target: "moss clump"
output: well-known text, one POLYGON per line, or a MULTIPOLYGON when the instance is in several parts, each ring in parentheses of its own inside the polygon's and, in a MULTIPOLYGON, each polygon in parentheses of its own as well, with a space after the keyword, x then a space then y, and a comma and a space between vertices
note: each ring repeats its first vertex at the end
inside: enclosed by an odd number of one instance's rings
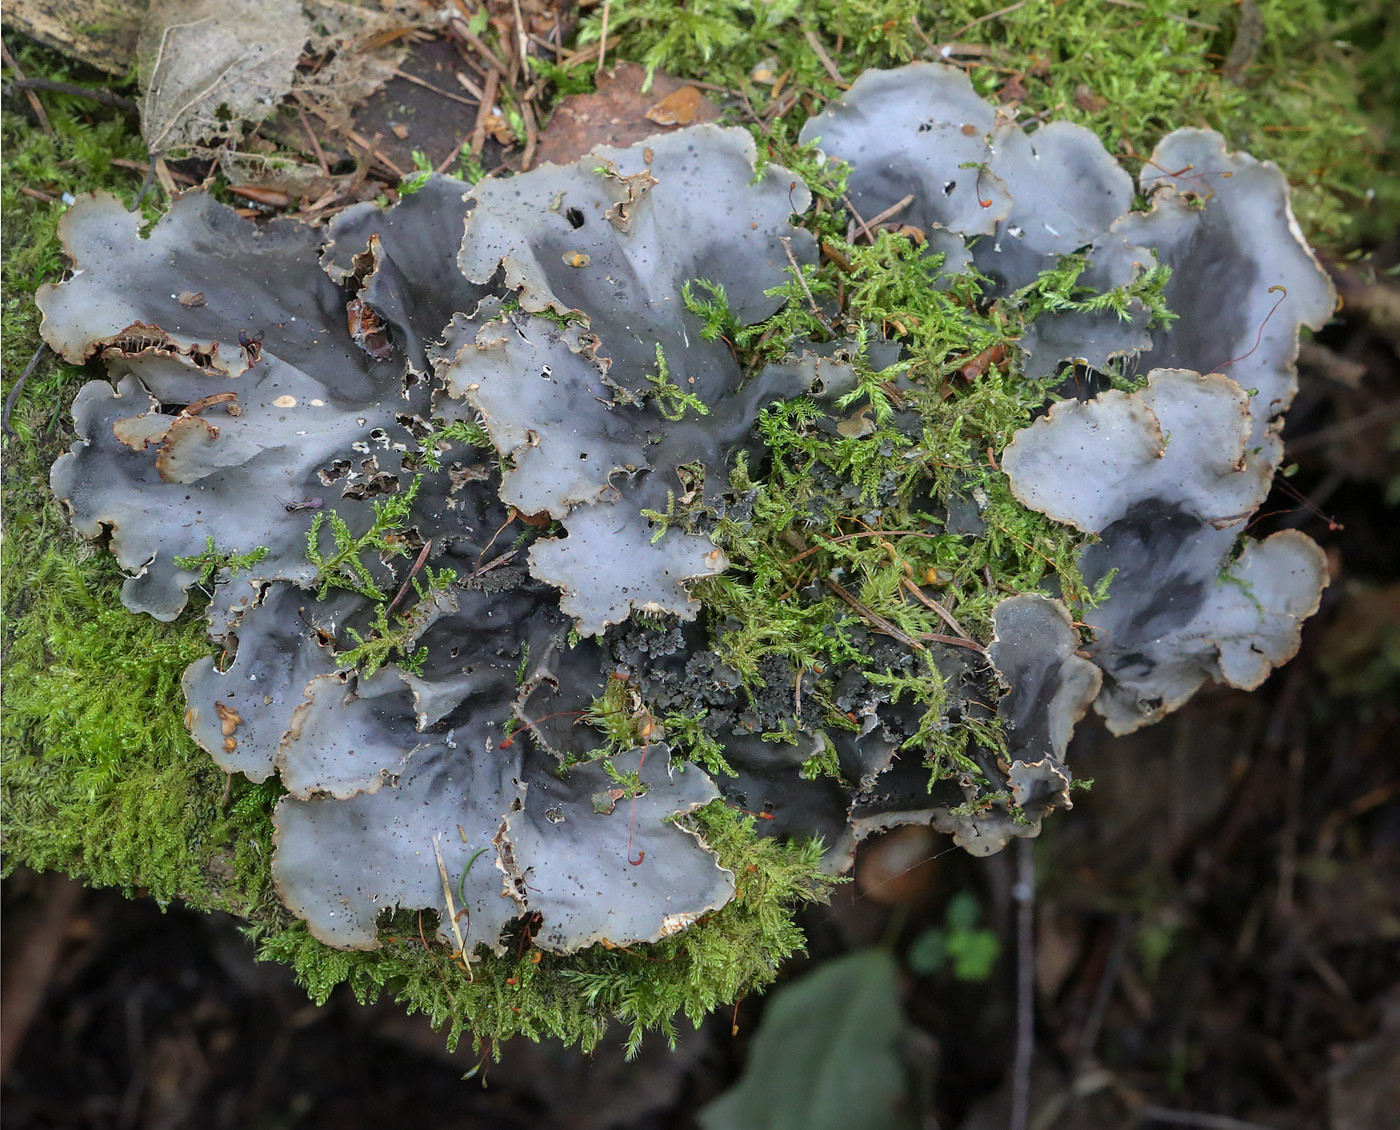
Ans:
MULTIPOLYGON (((691 0, 680 9, 669 0, 612 0, 608 14, 609 37, 620 37, 608 57, 633 58, 680 76, 694 76, 744 93, 758 116, 799 121, 840 90, 808 39, 815 36, 847 84, 861 71, 933 56, 966 68, 980 94, 1022 102, 1022 115, 1043 114, 1084 124, 1127 162, 1147 156, 1159 136, 1178 126, 1215 127, 1231 144, 1278 162, 1295 188, 1294 207, 1312 242, 1336 245, 1400 205, 1400 186, 1394 177, 1394 82, 1399 61, 1394 20, 1376 0, 1339 8, 1322 0, 1257 0, 1258 33, 1243 25, 1238 0, 1204 0, 1185 10, 1173 0, 1111 5, 1098 0, 1035 0, 1012 7, 978 0, 944 0, 911 6, 898 0, 785 0, 757 5, 740 0, 691 0), (1222 72, 1236 45, 1245 64, 1233 79, 1222 72), (1374 101, 1375 118, 1362 111, 1363 100, 1374 101), (768 82, 751 77, 758 68, 768 82)), ((601 10, 583 22, 580 39, 596 40, 601 32, 601 10)))
POLYGON ((229 808, 220 803, 226 779, 190 739, 184 727, 180 679, 186 665, 209 650, 202 625, 192 618, 176 628, 131 615, 117 601, 118 570, 106 562, 84 568, 71 538, 55 528, 50 538, 34 537, 34 511, 17 513, 6 542, 6 588, 18 598, 7 608, 4 758, 4 797, 7 868, 19 863, 81 874, 89 883, 144 889, 163 903, 179 896, 197 907, 250 910, 261 900, 266 845, 266 803, 247 803, 269 793, 244 783, 230 789, 229 808), (13 549, 18 544, 53 545, 30 558, 13 549))
MULTIPOLYGON (((226 782, 184 731, 180 678, 187 663, 208 650, 205 633, 195 617, 173 626, 129 615, 118 600, 120 574, 108 554, 96 553, 70 530, 47 488, 47 469, 68 441, 66 403, 88 374, 41 356, 13 405, 4 458, 3 637, 4 688, 3 785, 5 865, 62 869, 96 884, 145 889, 163 903, 179 896, 195 906, 250 909, 260 901, 265 865, 256 858, 267 816, 245 802, 259 791, 245 783, 232 787, 227 807, 220 804, 226 782)), ((7 108, 0 121, 4 144, 3 273, 5 392, 9 394, 39 344, 33 292, 42 281, 57 278, 64 264, 55 232, 64 194, 105 188, 131 200, 138 175, 113 163, 145 157, 133 119, 68 96, 45 96, 52 137, 7 108)), ((51 53, 17 43, 20 66, 66 81, 82 80, 51 53)))
POLYGON ((615 1018, 628 1026, 627 1052, 634 1055, 646 1031, 656 1029, 673 1040, 675 1017, 682 1012, 697 1026, 712 1010, 771 984, 783 959, 804 949, 804 938, 787 907, 821 897, 832 881, 819 876, 820 844, 784 844, 754 837, 753 820, 717 801, 682 821, 698 831, 736 875, 739 895, 733 902, 673 937, 651 945, 610 949, 598 947, 565 958, 530 949, 522 936, 515 955, 472 963, 469 976, 436 937, 434 915, 400 912, 381 928, 384 948, 368 952, 334 951, 312 939, 301 922, 255 934, 262 958, 290 964, 314 1001, 324 1002, 335 986, 345 982, 363 1004, 387 992, 410 1010, 426 1013, 435 1027, 445 1025, 449 1047, 455 1047, 463 1032, 472 1034, 476 1046, 522 1034, 535 1039, 551 1036, 591 1052, 615 1018))
POLYGON ((1118 291, 1088 297, 1074 286, 1084 262, 1072 256, 1009 299, 988 303, 976 272, 940 278, 941 261, 908 236, 885 230, 865 245, 842 238, 844 215, 829 207, 842 191, 840 171, 816 167, 810 152, 785 148, 782 163, 801 170, 822 204, 808 221, 822 245, 822 263, 786 285, 788 303, 769 322, 746 330, 732 324, 719 289, 689 302, 707 321, 707 335, 724 333, 751 369, 837 330, 812 308, 807 296, 836 305, 854 355, 857 385, 833 406, 840 423, 833 429, 828 410, 806 397, 762 411, 757 426, 767 451, 760 469, 740 459, 729 481, 740 508, 720 520, 714 532, 732 567, 693 589, 724 627, 719 643, 723 658, 754 688, 774 662, 806 681, 805 699, 820 704, 822 725, 854 731, 856 724, 829 695, 837 683, 828 674, 852 663, 893 699, 908 698, 924 717, 904 748, 921 751, 937 776, 980 772, 964 751, 972 737, 991 750, 1003 748, 997 719, 969 720, 949 730, 942 677, 924 643, 990 641, 992 608, 1007 594, 1039 591, 1050 579, 1075 615, 1103 598, 1086 587, 1075 562, 1087 538, 1023 506, 1013 498, 995 456, 1052 396, 1053 379, 1027 380, 1018 373, 1017 344, 1029 319, 1050 308, 1126 309, 1130 299, 1140 299, 1158 321, 1171 318, 1160 297, 1169 272, 1155 269, 1118 291), (866 355, 874 333, 903 347, 899 363, 873 371, 866 355), (949 518, 952 499, 979 513, 980 530, 974 537, 949 518), (864 641, 871 629, 910 648, 894 657, 864 641))
MULTIPOLYGON (((754 521, 720 527, 736 569, 701 588, 708 604, 735 617, 723 644, 751 678, 774 655, 799 668, 851 658, 854 615, 835 593, 792 604, 790 594, 838 564, 849 574, 851 595, 911 636, 947 630, 928 607, 896 598, 908 577, 954 602, 968 634, 985 639, 991 606, 1003 590, 1028 591, 1053 573, 1073 600, 1090 601, 1072 566, 1077 539, 1014 503, 992 457, 1045 391, 1015 378, 1005 353, 1027 308, 981 307, 975 293, 935 292, 911 245, 893 234, 854 247, 834 220, 840 186, 784 141, 837 87, 806 35, 815 37, 848 82, 863 68, 901 63, 946 42, 982 92, 1023 99, 1024 110, 1083 122, 1129 162, 1171 127, 1204 124, 1282 165, 1295 185, 1297 213, 1312 239, 1338 246, 1400 199, 1400 184, 1379 167, 1384 131, 1393 129, 1394 51, 1353 68, 1347 43, 1395 37, 1376 1, 1337 18, 1320 0, 1261 0, 1263 35, 1239 83, 1218 74, 1240 25, 1233 0, 1206 0, 1184 20, 1170 0, 1125 7, 1088 0, 1035 0, 1014 10, 961 0, 910 10, 896 0, 783 0, 758 6, 731 0, 612 0, 609 27, 622 41, 608 53, 730 86, 760 115, 761 150, 803 173, 825 202, 811 220, 832 253, 805 281, 816 294, 844 295, 853 316, 904 339, 920 432, 912 437, 891 421, 901 407, 867 368, 850 413, 866 410, 873 432, 836 438, 815 428, 815 406, 803 401, 767 412, 763 423, 772 469, 736 468, 735 488, 754 492, 754 521), (931 476, 934 495, 982 493, 987 532, 976 539, 946 531, 913 484, 931 476), (861 503, 812 527, 801 505, 817 465, 856 483, 861 503), (1359 112, 1366 82, 1383 124, 1359 112), (768 59, 778 86, 750 77, 768 59)), ((248 917, 262 957, 290 963, 317 1001, 343 982, 364 1000, 386 991, 460 1036, 552 1035, 593 1047, 614 1015, 631 1024, 630 1048, 649 1026, 668 1032, 678 1010, 694 1018, 771 980, 781 959, 802 945, 787 906, 820 893, 812 848, 757 840, 750 822, 719 803, 691 818, 738 877, 742 898, 682 934, 654 946, 554 958, 522 945, 519 957, 481 962, 468 980, 411 914, 385 924, 385 948, 364 954, 334 951, 314 941, 269 892, 270 814, 279 786, 227 781, 186 736, 179 675, 209 645, 197 614, 165 626, 122 609, 115 564, 71 534, 46 489, 47 468, 70 440, 65 406, 87 373, 43 359, 16 400, 5 448, 3 575, 5 694, 3 802, 5 866, 30 865, 248 917)), ((144 159, 134 117, 46 93, 52 139, 10 108, 3 113, 4 374, 8 392, 38 344, 33 289, 64 266, 54 231, 63 193, 105 188, 131 200, 140 175, 111 162, 144 159)), ((801 336, 827 336, 794 280, 792 304, 744 345, 751 366, 776 358, 801 336)), ((673 714, 662 721, 687 754, 722 772, 723 754, 696 720, 673 714)), ((921 695, 927 718, 937 718, 938 682, 919 670, 867 669, 895 693, 921 695)), ((57 55, 13 43, 26 72, 81 82, 57 55)), ((944 767, 958 766, 967 734, 916 734, 944 767)), ((721 297, 696 286, 692 300, 712 303, 717 333, 727 333, 721 297)), ((1060 280, 1046 279, 1031 304, 1071 297, 1060 280)), ((587 84, 578 73, 550 72, 562 94, 587 84)), ((583 38, 599 33, 597 13, 584 22, 583 38)))

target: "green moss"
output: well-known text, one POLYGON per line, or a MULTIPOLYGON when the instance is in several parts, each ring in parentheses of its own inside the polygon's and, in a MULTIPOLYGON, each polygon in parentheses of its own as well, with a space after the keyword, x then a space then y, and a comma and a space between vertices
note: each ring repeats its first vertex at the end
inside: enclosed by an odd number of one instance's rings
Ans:
MULTIPOLYGON (((3 794, 5 869, 22 864, 80 874, 93 884, 145 889, 163 903, 180 896, 195 905, 251 908, 261 900, 263 866, 250 857, 266 815, 254 816, 245 805, 220 806, 225 779, 185 733, 179 679, 189 661, 209 649, 202 625, 190 617, 176 626, 131 616, 119 603, 120 576, 109 555, 96 553, 69 529, 47 489, 47 468, 67 442, 66 403, 87 374, 46 355, 35 367, 14 405, 4 456, 3 635, 4 691, 3 794)), ((3 217, 4 372, 7 395, 38 344, 33 292, 41 282, 58 277, 63 262, 55 232, 63 193, 105 188, 131 199, 140 175, 113 165, 113 158, 144 158, 134 120, 68 96, 44 96, 54 135, 35 130, 20 115, 6 111, 0 121, 4 144, 3 217), (56 199, 47 202, 21 190, 26 188, 56 199)), ((64 80, 81 81, 50 53, 16 42, 21 67, 64 80)), ((241 800, 253 786, 233 787, 229 801, 241 800)))
MULTIPOLYGON (((1075 564, 1086 538, 1026 508, 1014 499, 994 457, 1045 402, 1053 382, 1024 380, 1013 360, 1027 320, 1041 312, 1068 307, 1122 309, 1130 297, 1142 298, 1164 319, 1159 296, 1165 273, 1148 274, 1123 291, 1091 297, 1075 287, 1083 265, 1072 257, 1008 300, 987 304, 975 273, 939 281, 938 260, 904 236, 882 231, 869 246, 850 243, 828 231, 823 234, 824 262, 787 286, 788 305, 763 326, 732 332, 734 347, 753 368, 832 329, 810 311, 805 294, 843 299, 846 324, 853 327, 857 386, 835 403, 835 414, 844 420, 833 435, 827 410, 806 397, 763 410, 757 426, 768 452, 761 469, 741 459, 731 475, 731 488, 746 506, 720 521, 714 535, 732 564, 725 573, 694 588, 723 624, 720 651, 750 687, 761 686, 766 665, 776 659, 793 672, 813 673, 803 697, 821 704, 825 724, 848 729, 851 722, 826 696, 832 683, 820 676, 842 664, 856 664, 894 699, 906 699, 922 711, 923 721, 905 747, 923 752, 937 776, 977 771, 966 750, 973 724, 948 728, 943 680, 925 644, 948 639, 950 616, 967 635, 985 643, 991 638, 991 609, 1008 593, 1034 592, 1051 580, 1074 614, 1103 597, 1087 589, 1075 564), (976 537, 950 531, 941 500, 975 498, 987 528, 976 537), (905 355, 897 365, 874 373, 864 359, 871 326, 902 343, 905 355), (912 649, 896 662, 874 659, 861 639, 871 629, 912 649)), ((978 741, 994 751, 1004 745, 994 718, 976 724, 978 741)), ((714 291, 706 315, 715 328, 726 324, 721 295, 714 291)), ((807 170, 819 187, 823 173, 807 170)))
MULTIPOLYGON (((1034 0, 1018 8, 960 0, 910 9, 896 0, 779 0, 758 6, 732 0, 612 0, 609 28, 622 42, 608 53, 731 86, 762 116, 760 152, 801 172, 820 200, 808 222, 838 255, 804 277, 817 295, 843 294, 851 311, 909 343, 903 405, 867 370, 845 413, 866 412, 874 432, 833 438, 816 427, 819 408, 806 400, 768 410, 761 421, 772 470, 737 466, 733 486, 753 495, 753 520, 719 528, 735 569, 697 590, 718 612, 735 616, 723 645, 750 682, 768 656, 819 675, 827 664, 866 660, 850 636, 861 615, 834 592, 794 602, 793 592, 843 567, 850 595, 911 638, 947 630, 931 609, 899 596, 910 578, 952 609, 971 635, 986 640, 994 601, 1056 577, 1072 604, 1090 601, 1072 566, 1080 540, 1011 499, 994 457, 1045 391, 1016 379, 1007 349, 1034 307, 1085 299, 1068 269, 1017 304, 983 309, 974 290, 935 292, 913 247, 888 234, 869 247, 844 244, 838 169, 821 170, 789 141, 804 118, 838 90, 805 33, 821 42, 848 82, 864 67, 901 63, 946 40, 981 92, 993 95, 1014 77, 1026 90, 1024 110, 1085 123, 1130 165, 1175 125, 1208 125, 1283 167, 1296 187, 1295 207, 1311 238, 1337 246, 1396 212, 1400 191, 1383 154, 1395 127, 1396 26, 1376 0, 1335 13, 1320 0, 1263 0, 1264 36, 1239 85, 1216 73, 1233 42, 1239 11, 1231 0, 1206 0, 1184 21, 1170 0, 1121 7, 1094 0, 1034 0), (934 492, 983 498, 987 533, 975 539, 946 532, 915 486, 931 478, 934 492), (865 510, 809 521, 818 464, 858 484, 865 510), (772 56, 784 90, 750 79, 752 67, 772 56), (901 406, 921 414, 916 443, 892 422, 901 406)), ((740 899, 657 946, 534 959, 530 949, 475 965, 470 982, 412 915, 386 922, 382 950, 349 954, 317 944, 269 892, 270 814, 280 787, 227 780, 186 735, 179 676, 209 645, 196 613, 167 626, 123 610, 116 566, 69 531, 46 488, 47 468, 70 440, 65 406, 88 373, 43 359, 17 399, 5 445, 3 805, 5 865, 60 869, 105 884, 244 915, 264 957, 289 963, 317 1001, 344 982, 363 1000, 386 992, 460 1036, 555 1035, 593 1047, 614 1015, 631 1024, 630 1048, 650 1026, 668 1033, 678 1011, 693 1019, 772 980, 781 959, 803 945, 788 908, 821 892, 813 847, 755 838, 752 822, 719 803, 690 818, 738 876, 740 899)), ((38 342, 33 290, 63 268, 55 233, 63 193, 106 188, 130 201, 141 176, 112 162, 145 159, 133 116, 47 93, 52 139, 16 112, 3 113, 4 388, 23 370, 38 342)), ((918 658, 909 669, 867 669, 867 676, 924 707, 926 722, 914 739, 938 771, 968 770, 967 741, 997 746, 994 719, 940 728, 941 681, 918 658)), ((781 356, 798 337, 828 334, 795 279, 779 319, 744 335, 727 316, 722 291, 697 283, 687 301, 756 366, 781 356)), ((661 720, 679 751, 716 773, 728 769, 700 719, 674 713, 661 720)), ((58 55, 12 41, 25 72, 81 82, 58 55)), ((560 92, 583 88, 588 76, 544 65, 560 92)), ((831 728, 851 724, 827 703, 831 728)), ((582 33, 599 34, 597 8, 582 33)))
MULTIPOLYGON (((755 5, 742 0, 690 0, 680 9, 670 0, 613 0, 608 10, 609 34, 621 40, 608 54, 743 91, 756 113, 765 116, 800 92, 780 117, 799 123, 824 99, 840 92, 807 38, 816 37, 848 83, 867 67, 899 65, 948 45, 947 60, 967 69, 979 92, 993 97, 1014 78, 1025 93, 1022 116, 1043 113, 1092 128, 1133 171, 1163 133, 1182 125, 1218 128, 1234 146, 1278 162, 1295 188, 1294 208, 1313 242, 1335 245, 1400 210, 1400 186, 1395 179, 1395 83, 1400 64, 1400 31, 1380 0, 1338 6, 1322 0, 1258 0, 1263 35, 1237 82, 1220 74, 1240 26, 1236 0, 1204 0, 1185 9, 1173 0, 1118 5, 1095 0, 1033 0, 1013 7, 985 0, 944 0, 912 6, 899 0, 781 0, 755 5), (780 90, 749 77, 757 65, 769 60, 772 76, 786 76, 780 90)), ((600 7, 583 21, 580 39, 596 40, 602 30, 600 7)))
POLYGON ((314 941, 301 923, 258 935, 260 957, 291 965, 313 999, 323 1003, 335 987, 345 982, 361 1002, 373 1001, 386 992, 409 1009, 426 1013, 435 1027, 446 1026, 448 1046, 454 1048, 463 1032, 471 1034, 477 1047, 521 1034, 535 1039, 551 1036, 592 1051, 615 1018, 628 1026, 627 1051, 634 1054, 646 1031, 656 1029, 672 1040, 676 1015, 683 1014, 697 1026, 714 1009, 770 984, 784 958, 804 949, 804 938, 786 907, 822 896, 831 881, 819 876, 820 844, 783 844, 754 836, 752 819, 717 801, 684 820, 718 853, 723 864, 735 872, 739 895, 733 902, 672 937, 651 945, 609 949, 595 947, 568 958, 532 951, 522 937, 514 955, 472 962, 469 974, 452 960, 450 949, 436 941, 434 916, 399 913, 381 929, 382 949, 364 952, 335 951, 314 941))

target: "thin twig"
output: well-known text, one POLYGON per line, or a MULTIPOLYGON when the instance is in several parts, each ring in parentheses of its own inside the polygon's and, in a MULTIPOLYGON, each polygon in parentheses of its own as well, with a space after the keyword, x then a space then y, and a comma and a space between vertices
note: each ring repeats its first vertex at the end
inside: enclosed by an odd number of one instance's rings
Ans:
POLYGON ((492 68, 486 75, 484 96, 479 105, 477 117, 471 136, 470 150, 473 157, 480 157, 484 148, 487 120, 491 112, 500 78, 500 72, 492 68))
POLYGON ((516 77, 524 77, 527 73, 526 59, 528 52, 529 44, 525 28, 519 0, 512 0, 516 37, 516 77))
POLYGON ((1286 450, 1291 455, 1317 448, 1337 440, 1347 438, 1383 422, 1400 413, 1400 399, 1383 404, 1361 415, 1320 429, 1308 435, 1286 441, 1286 450))
POLYGON ((919 22, 916 15, 911 14, 910 18, 912 26, 919 37, 927 46, 932 51, 936 52, 940 49, 929 37, 924 31, 919 22))
POLYGON ((1026 1130, 1029 1119, 1030 1087, 1034 1045, 1034 921, 1036 875, 1032 840, 1021 837, 1016 844, 1017 879, 1012 893, 1017 906, 1016 923, 1017 957, 1017 1028, 1013 1063, 1009 1130, 1026 1130))
POLYGON ((394 77, 400 78, 430 91, 443 97, 462 104, 474 106, 476 103, 472 100, 449 91, 442 89, 400 69, 395 69, 394 77))
POLYGON ((848 195, 842 195, 842 202, 869 242, 873 243, 875 238, 870 226, 860 215, 848 195))
POLYGON ((508 75, 509 69, 488 45, 472 32, 465 22, 454 16, 451 22, 454 31, 458 34, 494 69, 500 72, 502 76, 508 75))
POLYGON ((698 79, 693 77, 689 77, 685 80, 688 85, 694 86, 702 90, 716 91, 728 94, 738 93, 727 85, 698 79))
POLYGON ((313 151, 323 175, 328 177, 331 175, 328 162, 317 137, 303 109, 298 106, 297 111, 301 123, 310 141, 313 151))
POLYGON ((463 135, 446 157, 434 170, 439 174, 445 174, 450 167, 457 159, 463 148, 469 140, 469 135, 463 135))
POLYGON ((601 72, 604 68, 607 43, 608 28, 610 9, 610 0, 603 0, 598 56, 598 61, 594 74, 601 72))
POLYGON ((9 67, 15 75, 15 80, 11 85, 23 89, 44 133, 51 138, 54 134, 54 130, 43 105, 34 90, 26 86, 25 76, 1 39, 0 41, 0 58, 3 58, 4 65, 9 67))
POLYGON ((509 550, 483 565, 479 566, 463 580, 463 584, 472 580, 476 579, 493 570, 508 563, 517 556, 518 550, 509 550))
POLYGON ((810 27, 804 26, 803 31, 804 36, 818 58, 829 77, 837 84, 844 86, 847 85, 836 65, 827 52, 816 34, 810 27))
POLYGON ((783 245, 786 256, 809 303, 811 312, 828 331, 832 333, 832 328, 822 313, 809 287, 804 274, 796 259, 792 250, 790 237, 782 236, 779 241, 783 245))
POLYGON ((385 612, 386 619, 394 611, 404 598, 414 578, 422 568, 432 547, 432 539, 428 539, 422 547, 414 563, 399 590, 385 612))
POLYGON ((478 105, 485 97, 483 90, 466 74, 460 70, 455 73, 456 81, 473 96, 473 105, 478 105))
POLYGON ((984 15, 970 22, 949 37, 950 42, 955 41, 972 28, 982 24, 1012 13, 1026 6, 1029 0, 1020 0, 1018 2, 984 15))
POLYGON ((90 88, 75 84, 40 78, 17 78, 9 84, 11 89, 19 89, 27 91, 45 91, 85 99, 126 111, 134 111, 136 107, 133 101, 107 90, 90 88))
POLYGON ((1334 350, 1315 341, 1304 341, 1299 344, 1299 363, 1325 379, 1352 389, 1358 388, 1369 369, 1365 364, 1342 355, 1334 350))
POLYGON ((960 637, 962 642, 971 644, 979 651, 986 650, 969 635, 947 609, 940 603, 927 596, 913 580, 906 576, 902 579, 906 589, 928 608, 933 611, 960 637))
POLYGON ((866 224, 867 233, 893 217, 912 203, 915 195, 909 194, 893 205, 885 209, 869 220, 866 224))
POLYGON ((520 105, 521 114, 526 130, 526 139, 521 166, 521 172, 528 171, 531 167, 538 143, 538 131, 534 112, 530 102, 522 99, 520 105))
POLYGON ((848 604, 870 625, 880 631, 919 651, 927 651, 924 645, 900 629, 886 618, 871 609, 838 583, 828 578, 824 581, 832 591, 848 604))
POLYGON ((554 56, 555 62, 558 63, 561 57, 561 53, 558 44, 533 32, 528 32, 527 35, 529 40, 537 46, 551 52, 554 56))
POLYGON ((1203 1130, 1272 1130, 1272 1128, 1257 1123, 1249 1122, 1228 1116, 1182 1111, 1148 1105, 1138 1108, 1136 1115, 1140 1125, 1153 1122, 1199 1128, 1203 1130))
POLYGON ((926 531, 906 530, 880 530, 876 529, 847 534, 825 539, 826 544, 819 544, 804 550, 787 560, 786 564, 790 565, 829 548, 829 544, 837 544, 867 537, 916 536, 932 539, 935 535, 926 531))
POLYGON ((956 636, 937 633, 921 633, 919 639, 930 642, 939 643, 951 646, 955 646, 974 651, 980 654, 985 654, 985 648, 975 642, 956 636))
POLYGON ((1318 854, 1327 855, 1333 850, 1339 830, 1349 821, 1388 802, 1393 798, 1400 796, 1400 782, 1395 782, 1368 791, 1342 808, 1333 811, 1321 822, 1316 839, 1318 854))
POLYGON ((601 41, 590 44, 565 56, 560 65, 567 69, 586 61, 596 53, 602 56, 608 48, 617 48, 617 36, 611 41, 601 41))
MULTIPOLYGON (((123 158, 111 158, 110 163, 119 167, 127 168, 143 174, 150 173, 153 168, 152 163, 136 161, 123 158)), ((187 174, 172 170, 171 175, 175 181, 191 186, 199 183, 197 179, 187 174)))
POLYGON ((173 200, 178 193, 172 171, 170 169, 167 162, 163 156, 155 156, 153 162, 156 180, 160 184, 168 199, 173 200))
POLYGON ((801 94, 801 88, 795 86, 782 93, 780 97, 776 98, 765 112, 763 119, 765 136, 770 134, 773 125, 779 117, 784 116, 796 103, 801 94))
POLYGON ((299 211, 298 215, 305 217, 311 217, 334 204, 342 196, 342 189, 337 187, 332 189, 315 201, 304 205, 299 211))
POLYGON ((366 151, 370 157, 378 161, 401 180, 405 177, 406 173, 390 159, 378 150, 377 146, 382 136, 377 134, 372 142, 367 140, 356 131, 348 129, 344 131, 344 135, 348 140, 366 151))
MULTIPOLYGON (((1169 12, 1159 13, 1166 18, 1186 25, 1214 32, 1220 31, 1219 26, 1169 12)), ((1135 0, 1102 0, 1106 3, 1152 13, 1152 9, 1146 5, 1135 0)))
POLYGON ((1071 1066, 1071 1081, 1077 1081, 1083 1075, 1093 1054, 1107 1010, 1120 977, 1128 946, 1133 936, 1133 923, 1129 915, 1120 915, 1115 924, 1111 947, 1088 1011, 1087 1016, 1079 1034, 1071 1066))
POLYGON ((10 424, 11 415, 20 393, 26 383, 37 367, 39 362, 49 347, 47 343, 41 342, 26 367, 5 398, 3 408, 3 417, 0 421, 4 434, 11 436, 16 435, 10 424))
POLYGON ((442 884, 450 923, 458 948, 455 957, 461 962, 462 968, 467 972, 468 980, 472 979, 465 948, 465 943, 459 927, 449 878, 440 844, 441 833, 435 833, 431 839, 442 884))
POLYGON ((149 190, 155 178, 155 160, 150 160, 147 165, 144 177, 134 201, 128 208, 128 212, 136 212, 140 207, 145 195, 149 190))

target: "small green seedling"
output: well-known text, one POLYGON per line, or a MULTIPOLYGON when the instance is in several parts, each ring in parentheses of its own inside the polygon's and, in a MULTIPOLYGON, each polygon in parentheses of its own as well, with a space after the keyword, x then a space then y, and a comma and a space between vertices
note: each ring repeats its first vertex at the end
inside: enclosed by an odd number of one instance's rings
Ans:
POLYGON ((959 981, 982 982, 989 978, 1000 954, 1001 946, 997 935, 992 930, 976 928, 981 912, 976 896, 965 891, 952 896, 947 908, 943 927, 926 930, 915 939, 905 957, 911 969, 920 975, 931 976, 942 971, 951 961, 953 977, 959 981))

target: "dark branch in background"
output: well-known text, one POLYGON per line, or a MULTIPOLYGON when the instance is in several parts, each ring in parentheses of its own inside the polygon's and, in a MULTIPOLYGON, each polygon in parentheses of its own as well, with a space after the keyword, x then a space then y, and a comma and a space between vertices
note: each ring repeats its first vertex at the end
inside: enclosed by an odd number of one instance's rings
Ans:
POLYGON ((1111 949, 1078 1039, 1070 1077, 1076 1081, 1083 1075, 1093 1055, 1107 1010, 1116 988, 1134 931, 1134 923, 1129 915, 1120 915, 1115 925, 1111 949))
POLYGON ((138 210, 155 177, 156 158, 153 154, 148 157, 148 162, 144 178, 135 199, 128 209, 130 213, 138 210))
MULTIPOLYGON (((51 138, 54 134, 54 130, 42 103, 33 90, 29 89, 25 91, 27 98, 43 132, 51 138)), ((5 66, 10 68, 15 76, 15 81, 10 85, 19 86, 25 81, 23 73, 6 46, 0 40, 0 55, 5 66)))
POLYGON ((1176 1110, 1148 1105, 1137 1110, 1138 1126, 1160 1124, 1193 1127, 1202 1130, 1272 1130, 1271 1127, 1226 1116, 1176 1110))
POLYGON ((1304 451, 1313 450, 1339 440, 1345 439, 1386 421, 1400 413, 1400 401, 1388 401, 1369 411, 1345 421, 1324 427, 1296 440, 1290 439, 1287 445, 1289 456, 1304 451))
POLYGON ((33 373, 48 347, 46 343, 41 343, 22 373, 5 398, 3 408, 3 414, 0 418, 0 425, 3 429, 4 434, 12 437, 16 435, 10 424, 11 414, 19 395, 28 379, 33 373))
POLYGON ((1016 841, 1017 878, 1011 894, 1016 904, 1017 974, 1017 1026, 1013 1068, 1011 1104, 1009 1130, 1026 1130, 1028 1124, 1032 1061, 1034 1044, 1034 918, 1036 877, 1032 840, 1023 838, 1016 841))
POLYGON ((1265 30, 1263 15, 1255 0, 1241 0, 1239 20, 1234 41, 1220 75, 1228 81, 1237 85, 1241 85, 1262 44, 1265 30))
POLYGON ((134 111, 137 107, 132 100, 104 89, 86 87, 74 84, 41 78, 17 78, 8 83, 7 90, 42 91, 82 98, 125 111, 134 111))

